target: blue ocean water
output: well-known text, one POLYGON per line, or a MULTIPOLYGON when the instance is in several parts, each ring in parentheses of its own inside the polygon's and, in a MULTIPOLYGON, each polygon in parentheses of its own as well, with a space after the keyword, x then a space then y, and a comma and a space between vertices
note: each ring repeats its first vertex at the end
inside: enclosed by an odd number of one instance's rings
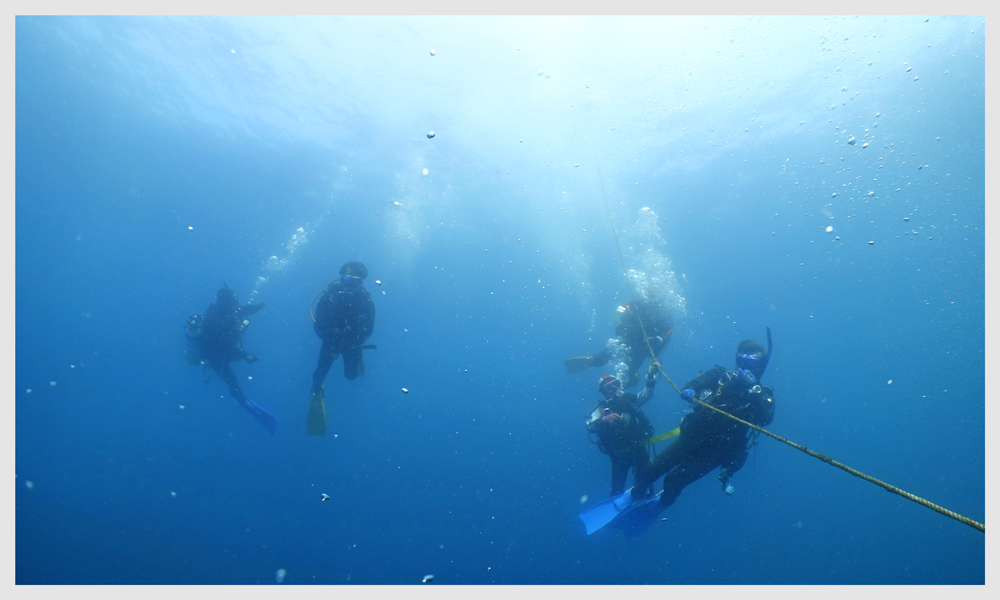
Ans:
MULTIPOLYGON (((763 436, 726 496, 712 474, 692 484, 649 530, 631 543, 616 529, 586 535, 577 514, 608 495, 610 463, 588 440, 583 422, 596 403, 599 369, 567 376, 562 360, 601 349, 613 331, 615 307, 630 301, 629 285, 666 284, 676 326, 661 362, 678 386, 716 364, 731 367, 738 341, 774 333, 774 353, 763 381, 775 388, 776 415, 768 430, 979 522, 985 521, 984 274, 985 23, 982 17, 466 18, 422 17, 278 18, 16 18, 16 581, 20 584, 276 584, 341 584, 477 584, 985 584, 985 535, 763 436), (365 377, 346 382, 339 360, 326 380, 329 434, 323 439, 306 435, 309 388, 320 345, 309 316, 310 301, 349 259, 367 264, 377 316, 365 377), (280 429, 272 436, 227 396, 223 382, 184 362, 184 320, 207 307, 224 281, 247 301, 265 301, 244 340, 260 362, 233 364, 248 396, 278 416, 280 429)), ((663 380, 646 411, 659 433, 675 427, 687 407, 663 380)))

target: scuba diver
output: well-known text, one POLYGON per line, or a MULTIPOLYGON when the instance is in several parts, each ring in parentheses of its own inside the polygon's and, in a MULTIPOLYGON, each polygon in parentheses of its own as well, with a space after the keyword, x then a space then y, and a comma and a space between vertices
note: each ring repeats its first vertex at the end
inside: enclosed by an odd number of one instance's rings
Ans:
POLYGON ((342 354, 344 358, 344 374, 346 379, 353 380, 365 374, 365 368, 362 349, 375 349, 375 345, 363 345, 373 331, 375 316, 375 306, 368 291, 363 286, 363 281, 368 275, 368 269, 360 262, 352 261, 344 264, 339 271, 340 278, 324 288, 313 318, 315 333, 323 340, 317 367, 314 371, 307 427, 309 435, 326 436, 326 420, 323 382, 334 361, 342 354))
MULTIPOLYGON (((697 403, 693 410, 684 416, 679 427, 680 435, 650 462, 635 472, 635 486, 620 496, 580 515, 590 533, 609 523, 624 530, 627 536, 634 538, 651 524, 660 511, 673 504, 685 487, 720 467, 719 481, 725 494, 732 494, 735 490, 730 481, 747 459, 749 447, 755 443, 757 432, 738 422, 697 403), (662 474, 664 491, 650 497, 652 485, 662 474)), ((732 372, 718 365, 688 382, 681 391, 681 397, 689 402, 697 399, 757 426, 764 427, 772 422, 775 408, 772 388, 759 383, 771 356, 772 345, 769 327, 767 333, 768 347, 766 352, 759 342, 750 339, 740 342, 735 356, 736 370, 732 372)))
POLYGON ((654 396, 655 369, 660 366, 657 361, 649 366, 644 389, 637 394, 622 392, 621 382, 612 375, 603 375, 599 383, 598 389, 604 397, 592 413, 587 425, 588 434, 596 434, 598 450, 611 458, 611 497, 624 493, 627 474, 632 468, 633 476, 649 462, 649 455, 645 445, 654 433, 653 425, 640 408, 654 396))
POLYGON ((265 303, 252 304, 241 307, 235 294, 224 282, 224 287, 218 290, 215 303, 211 304, 204 313, 190 317, 187 321, 185 333, 189 345, 185 353, 188 364, 210 366, 228 386, 230 395, 272 433, 276 431, 278 420, 270 413, 247 398, 239 386, 237 378, 229 363, 240 359, 252 364, 258 359, 243 348, 243 336, 250 323, 248 317, 265 307, 265 303))
POLYGON ((623 387, 630 388, 639 382, 638 371, 645 359, 650 356, 650 347, 656 357, 668 345, 673 328, 673 320, 666 303, 667 297, 662 287, 657 284, 651 284, 646 291, 644 300, 618 307, 616 317, 618 323, 615 329, 615 338, 609 339, 605 348, 595 355, 570 358, 563 362, 568 374, 579 373, 591 367, 601 367, 614 358, 620 361, 616 368, 618 377, 626 380, 623 387))

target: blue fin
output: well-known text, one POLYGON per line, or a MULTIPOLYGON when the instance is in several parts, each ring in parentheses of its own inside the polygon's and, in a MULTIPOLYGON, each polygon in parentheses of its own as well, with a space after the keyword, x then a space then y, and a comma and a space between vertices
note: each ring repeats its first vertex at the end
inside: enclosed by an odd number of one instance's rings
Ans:
POLYGON ((589 535, 615 520, 632 502, 631 493, 631 488, 622 494, 608 498, 600 502, 578 515, 585 525, 587 534, 589 535))
POLYGON ((608 525, 622 530, 628 539, 634 539, 652 524, 660 512, 665 508, 659 502, 661 492, 651 497, 633 501, 630 489, 620 495, 606 499, 580 514, 579 516, 585 525, 588 535, 608 525))
POLYGON ((242 406, 249 412, 271 433, 275 433, 278 425, 278 421, 275 416, 265 409, 248 399, 242 406))
POLYGON ((662 491, 653 496, 640 500, 629 505, 610 525, 623 531, 627 539, 634 540, 651 525, 665 508, 660 502, 662 491))

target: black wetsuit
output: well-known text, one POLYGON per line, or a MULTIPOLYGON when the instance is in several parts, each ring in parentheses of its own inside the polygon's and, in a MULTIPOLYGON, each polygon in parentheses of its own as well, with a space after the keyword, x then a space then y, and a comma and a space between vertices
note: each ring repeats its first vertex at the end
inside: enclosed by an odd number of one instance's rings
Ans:
POLYGON ((201 332, 197 339, 197 346, 201 357, 219 376, 228 385, 230 395, 242 404, 246 402, 246 398, 239 386, 237 378, 229 363, 238 360, 256 361, 255 357, 244 350, 242 343, 243 335, 249 323, 247 318, 265 307, 263 303, 249 305, 241 307, 237 305, 223 305, 215 302, 205 311, 201 326, 201 332))
POLYGON ((602 400, 598 407, 620 415, 621 421, 616 424, 608 423, 599 418, 588 425, 588 431, 596 433, 598 449, 611 458, 611 497, 624 492, 628 472, 631 467, 634 476, 648 464, 649 458, 644 442, 654 434, 653 426, 640 407, 654 395, 654 379, 648 376, 645 388, 638 395, 630 393, 620 393, 609 400, 602 400))
MULTIPOLYGON (((748 427, 700 405, 694 404, 694 410, 682 418, 679 436, 640 472, 636 484, 636 491, 641 493, 648 489, 659 476, 664 475, 662 504, 670 506, 686 486, 717 468, 722 467, 720 479, 725 487, 734 473, 744 465, 748 454, 748 427)), ((723 367, 716 366, 683 386, 695 390, 696 397, 709 404, 760 427, 771 424, 774 413, 773 388, 756 384, 749 388, 723 367)))
POLYGON ((318 303, 315 313, 314 329, 322 341, 318 364, 313 376, 313 391, 318 392, 328 372, 338 355, 344 355, 344 375, 349 380, 354 380, 359 374, 363 374, 362 346, 372 333, 375 319, 375 308, 369 292, 360 285, 354 286, 347 285, 338 280, 330 284, 318 303))
MULTIPOLYGON (((628 380, 624 385, 627 389, 639 381, 637 374, 645 359, 650 357, 650 345, 656 357, 667 346, 673 326, 672 317, 664 306, 643 300, 634 305, 626 305, 625 312, 619 314, 615 333, 617 340, 628 348, 627 363, 629 367, 628 380), (647 345, 643 332, 643 325, 649 338, 649 345, 647 345), (641 317, 642 325, 637 317, 641 317)), ((613 348, 607 347, 592 358, 591 366, 596 367, 604 365, 613 358, 613 348)))

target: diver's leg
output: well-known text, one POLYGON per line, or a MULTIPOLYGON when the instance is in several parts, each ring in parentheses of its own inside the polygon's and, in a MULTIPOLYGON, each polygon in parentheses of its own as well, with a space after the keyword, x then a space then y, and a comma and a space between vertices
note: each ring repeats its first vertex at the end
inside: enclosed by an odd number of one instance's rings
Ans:
POLYGON ((644 497, 658 478, 671 470, 687 458, 690 451, 690 446, 682 434, 671 442, 665 449, 655 456, 652 461, 647 460, 642 466, 634 471, 634 488, 633 496, 638 497, 644 497))
POLYGON ((633 484, 635 484, 639 473, 645 471, 650 464, 649 453, 644 445, 635 445, 631 450, 627 458, 633 474, 633 484))
POLYGON ((611 359, 612 355, 612 350, 606 347, 592 358, 591 367, 599 367, 605 365, 611 359))
POLYGON ((246 398, 239 386, 237 377, 228 362, 212 362, 212 367, 224 382, 227 384, 230 395, 242 404, 246 402, 246 398))
POLYGON ((337 355, 334 349, 332 341, 328 339, 323 339, 322 345, 320 350, 317 368, 315 370, 313 376, 312 393, 319 393, 322 388, 322 385, 337 355))
POLYGON ((625 485, 629 467, 629 463, 624 456, 611 455, 611 487, 610 496, 616 496, 625 492, 625 485))
POLYGON ((685 487, 720 466, 721 460, 717 452, 712 452, 707 455, 696 455, 683 462, 664 476, 664 487, 660 502, 665 506, 671 506, 685 487))
POLYGON ((353 380, 357 378, 360 370, 362 358, 362 351, 360 347, 357 347, 348 349, 343 352, 344 364, 344 370, 345 378, 349 380, 353 380))

